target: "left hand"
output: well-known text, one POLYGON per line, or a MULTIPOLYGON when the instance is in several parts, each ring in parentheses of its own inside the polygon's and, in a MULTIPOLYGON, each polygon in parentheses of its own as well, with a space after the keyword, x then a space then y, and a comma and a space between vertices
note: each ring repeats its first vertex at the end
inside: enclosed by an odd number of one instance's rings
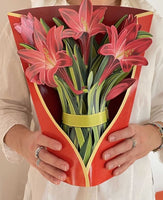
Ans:
POLYGON ((144 125, 130 124, 128 127, 118 131, 111 133, 108 137, 108 141, 110 142, 121 141, 121 142, 112 147, 107 150, 102 154, 102 158, 107 161, 106 164, 106 168, 110 170, 113 169, 113 176, 119 175, 125 171, 129 166, 133 164, 136 160, 145 156, 151 151, 157 148, 161 143, 161 138, 158 128, 151 125, 144 125))

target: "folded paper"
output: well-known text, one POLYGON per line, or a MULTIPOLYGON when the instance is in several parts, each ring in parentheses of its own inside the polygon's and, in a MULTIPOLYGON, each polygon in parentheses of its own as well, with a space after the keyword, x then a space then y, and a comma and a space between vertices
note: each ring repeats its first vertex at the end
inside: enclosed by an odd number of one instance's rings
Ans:
MULTIPOLYGON (((36 83, 32 83, 27 79, 28 85, 36 111, 39 121, 42 133, 61 142, 64 148, 59 152, 48 149, 53 154, 65 160, 70 164, 70 169, 67 173, 68 177, 65 182, 77 186, 94 186, 100 184, 109 179, 112 178, 112 170, 105 169, 105 162, 101 156, 105 150, 116 144, 116 142, 110 144, 107 140, 109 134, 120 129, 122 129, 128 126, 138 82, 141 70, 141 67, 137 67, 135 66, 130 77, 136 80, 132 87, 128 89, 126 93, 112 101, 109 110, 90 116, 83 116, 71 115, 70 117, 68 113, 63 113, 63 123, 76 127, 88 127, 103 123, 109 118, 111 122, 100 138, 89 159, 86 166, 85 165, 77 149, 70 139, 60 126, 62 119, 62 109, 58 94, 54 89, 44 85, 37 85, 36 83), (99 118, 97 120, 97 114, 99 118)), ((58 10, 61 8, 65 8, 65 6, 54 6, 50 7, 46 7, 29 9, 13 12, 8 15, 18 49, 21 49, 20 45, 23 41, 19 33, 15 30, 14 25, 15 23, 19 23, 22 15, 27 15, 29 12, 38 19, 43 17, 47 24, 51 27, 54 25, 52 19, 54 16, 59 18, 61 17, 58 10)), ((131 8, 106 6, 107 9, 103 23, 109 25, 115 24, 120 18, 127 14, 132 14, 137 16, 138 22, 141 26, 141 30, 148 32, 150 28, 152 19, 153 13, 143 10, 131 8)), ((22 60, 22 64, 25 71, 28 66, 28 64, 22 60)), ((79 6, 68 6, 73 9, 78 10, 79 6)), ((95 10, 99 6, 94 6, 95 10)))

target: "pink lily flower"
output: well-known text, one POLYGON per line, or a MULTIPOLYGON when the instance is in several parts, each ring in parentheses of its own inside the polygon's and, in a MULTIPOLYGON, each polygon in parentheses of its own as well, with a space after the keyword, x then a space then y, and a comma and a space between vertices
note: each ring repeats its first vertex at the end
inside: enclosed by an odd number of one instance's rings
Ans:
POLYGON ((25 43, 30 45, 34 45, 33 34, 33 26, 34 18, 29 12, 27 16, 26 15, 22 15, 21 17, 21 21, 20 23, 16 23, 15 22, 14 27, 17 31, 18 32, 21 34, 22 38, 25 43))
POLYGON ((36 50, 30 49, 22 49, 18 51, 19 55, 22 59, 30 64, 30 65, 26 70, 26 74, 29 79, 31 82, 35 82, 38 84, 45 84, 51 87, 55 87, 57 86, 54 80, 54 75, 58 70, 62 68, 71 66, 72 64, 72 60, 66 53, 63 49, 63 45, 61 37, 62 37, 63 26, 57 27, 59 28, 54 27, 50 29, 47 35, 46 34, 39 21, 35 18, 34 21, 34 43, 35 41, 36 50))
POLYGON ((119 83, 119 84, 113 87, 108 94, 106 98, 106 101, 108 101, 115 98, 122 93, 128 89, 135 81, 135 79, 128 78, 123 80, 119 83))
MULTIPOLYGON (((103 55, 112 55, 117 59, 119 60, 121 67, 122 68, 124 72, 129 72, 134 65, 146 65, 149 63, 148 62, 144 56, 142 56, 146 49, 151 45, 152 41, 150 38, 146 38, 136 39, 139 28, 140 28, 138 24, 132 23, 126 27, 121 31, 119 35, 118 34, 117 30, 114 25, 111 27, 111 43, 106 44, 102 46, 99 50, 99 53, 103 55)), ((109 29, 108 34, 110 33, 109 29)))
POLYGON ((68 29, 64 30, 63 34, 63 38, 67 38, 72 37, 76 40, 77 39, 79 39, 82 45, 82 52, 83 50, 85 64, 87 64, 88 60, 89 53, 90 37, 98 34, 99 33, 105 33, 106 29, 105 25, 101 23, 102 18, 103 19, 106 9, 105 7, 102 7, 93 11, 93 6, 90 0, 83 0, 81 4, 79 9, 79 13, 72 9, 63 8, 59 9, 59 11, 62 17, 66 23, 69 27, 68 29))

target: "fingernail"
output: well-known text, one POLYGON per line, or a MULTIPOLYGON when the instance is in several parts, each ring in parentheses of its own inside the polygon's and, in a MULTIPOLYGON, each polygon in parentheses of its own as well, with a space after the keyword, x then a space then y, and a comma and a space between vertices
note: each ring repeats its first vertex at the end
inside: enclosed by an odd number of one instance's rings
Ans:
POLYGON ((114 142, 116 140, 115 136, 109 136, 109 140, 110 142, 114 142))
POLYGON ((110 154, 106 153, 108 154, 104 154, 104 157, 103 155, 104 160, 107 160, 111 157, 110 154))
POLYGON ((110 170, 114 168, 114 165, 109 165, 106 167, 110 170))
POLYGON ((59 180, 64 181, 65 181, 67 177, 64 173, 64 175, 60 175, 59 178, 59 180))
POLYGON ((58 151, 60 151, 62 148, 62 144, 58 143, 55 145, 55 150, 58 151))
POLYGON ((119 172, 117 171, 112 174, 115 176, 119 175, 119 172))
POLYGON ((59 185, 61 181, 60 180, 56 180, 55 179, 54 184, 59 185))
POLYGON ((65 165, 61 165, 61 169, 64 171, 68 171, 69 170, 69 166, 64 164, 65 165))

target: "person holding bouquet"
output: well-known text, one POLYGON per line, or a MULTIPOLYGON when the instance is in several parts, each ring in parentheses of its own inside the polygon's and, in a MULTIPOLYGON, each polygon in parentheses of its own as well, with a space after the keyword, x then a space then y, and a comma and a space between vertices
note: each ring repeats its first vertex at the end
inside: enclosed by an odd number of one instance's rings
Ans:
MULTIPOLYGON (((1 82, 0 99, 0 129, 1 141, 4 153, 10 161, 19 162, 23 157, 29 162, 30 166, 25 193, 24 200, 63 200, 67 198, 74 200, 78 200, 82 199, 91 200, 99 199, 106 200, 145 200, 143 199, 154 200, 154 195, 151 168, 148 153, 152 151, 156 151, 160 150, 160 155, 163 150, 161 150, 163 142, 163 87, 162 89, 163 81, 162 77, 163 71, 163 36, 161 28, 163 24, 163 19, 156 13, 154 13, 154 18, 152 23, 151 32, 153 36, 153 41, 152 45, 146 53, 146 57, 148 61, 148 65, 142 69, 130 120, 130 123, 128 127, 112 133, 108 136, 108 143, 119 141, 119 143, 108 149, 101 155, 102 159, 106 161, 105 167, 109 170, 113 169, 113 178, 97 186, 88 188, 69 185, 63 182, 67 179, 66 171, 67 173, 71 166, 64 160, 49 152, 47 148, 60 152, 63 147, 61 142, 43 135, 39 129, 39 125, 25 80, 24 75, 21 69, 18 57, 16 54, 14 43, 10 37, 11 42, 6 42, 8 39, 8 34, 2 37, 2 43, 6 45, 7 50, 3 51, 3 58, 1 62, 1 69, 0 78, 1 82), (34 123, 33 131, 30 127, 32 118, 34 123)), ((92 4, 97 5, 126 6, 134 7, 151 10, 153 8, 144 0, 139 0, 135 1, 127 0, 92 0, 92 4)), ((59 0, 54 3, 51 2, 51 5, 79 5, 81 1, 72 0, 66 1, 59 0)), ((46 6, 40 0, 40 6, 46 6)))

